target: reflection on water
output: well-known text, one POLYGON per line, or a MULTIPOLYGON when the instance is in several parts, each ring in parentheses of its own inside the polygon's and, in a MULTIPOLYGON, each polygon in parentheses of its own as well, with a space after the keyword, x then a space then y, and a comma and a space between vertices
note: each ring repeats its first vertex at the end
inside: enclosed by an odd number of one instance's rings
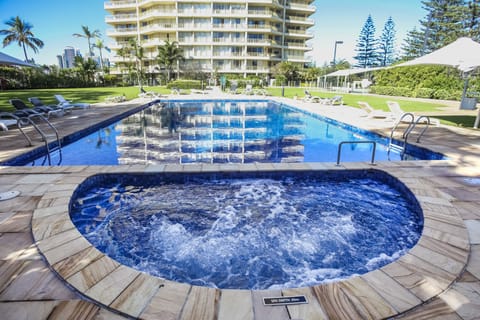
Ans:
MULTIPOLYGON (((263 162, 271 163, 292 162, 335 162, 339 143, 343 141, 357 141, 372 140, 371 136, 363 136, 354 128, 348 130, 331 122, 315 118, 288 106, 273 101, 222 101, 173 101, 154 105, 62 148, 62 158, 57 154, 52 155, 52 163, 60 163, 64 165, 94 165, 188 163, 240 163, 263 162)), ((351 161, 367 161, 371 160, 372 144, 350 144, 342 148, 342 162, 351 161)), ((400 160, 400 155, 392 152, 389 158, 386 151, 386 139, 375 138, 377 142, 376 161, 389 160, 400 160)), ((41 165, 42 157, 27 165, 41 165)), ((429 155, 425 155, 424 159, 429 159, 429 155)), ((407 155, 408 159, 414 158, 407 155)))

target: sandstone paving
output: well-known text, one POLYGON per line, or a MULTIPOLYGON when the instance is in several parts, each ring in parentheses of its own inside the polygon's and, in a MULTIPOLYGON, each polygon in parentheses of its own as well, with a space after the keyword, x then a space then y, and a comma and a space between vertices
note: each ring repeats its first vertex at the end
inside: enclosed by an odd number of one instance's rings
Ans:
MULTIPOLYGON (((380 319, 395 316, 405 319, 476 319, 480 313, 480 214, 479 185, 473 180, 480 177, 480 131, 441 126, 430 128, 422 139, 422 144, 433 150, 445 153, 450 160, 388 163, 373 166, 368 163, 343 163, 339 168, 332 164, 261 164, 231 167, 224 165, 201 166, 195 167, 182 165, 76 166, 44 168, 0 167, 0 191, 21 190, 20 198, 0 202, 0 314, 6 319, 38 318, 117 319, 136 317, 147 319, 270 319, 345 319, 368 318, 380 319), (425 214, 425 227, 419 244, 397 262, 358 277, 308 288, 288 289, 268 294, 288 295, 303 294, 312 302, 304 306, 292 306, 270 309, 261 304, 262 291, 234 290, 221 290, 196 287, 148 277, 116 263, 82 240, 66 214, 70 197, 75 187, 90 175, 100 172, 212 172, 220 171, 329 170, 363 169, 372 167, 390 172, 409 186, 419 199, 425 214)), ((77 112, 72 116, 55 119, 55 124, 66 134, 82 129, 86 126, 140 106, 138 102, 114 107, 97 106, 85 113, 77 112)), ((325 107, 284 99, 305 109, 387 135, 392 124, 373 120, 366 123, 358 111, 349 107, 325 107)), ((11 130, 0 139, 0 161, 35 148, 18 145, 18 132, 11 130)), ((41 141, 36 141, 36 147, 41 146, 41 141)))

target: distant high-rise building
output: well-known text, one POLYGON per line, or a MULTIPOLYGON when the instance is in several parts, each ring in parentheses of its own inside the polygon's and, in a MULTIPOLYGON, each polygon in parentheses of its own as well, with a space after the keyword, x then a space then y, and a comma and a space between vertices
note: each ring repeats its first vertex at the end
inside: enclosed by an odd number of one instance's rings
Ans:
POLYGON ((64 68, 72 68, 74 67, 75 53, 75 49, 72 47, 69 46, 64 49, 63 60, 64 68))
POLYGON ((64 68, 63 59, 62 55, 57 55, 56 58, 57 56, 57 60, 59 68, 62 69, 64 68))
MULTIPOLYGON (((132 63, 132 58, 117 55, 120 48, 129 46, 129 40, 134 39, 140 42, 144 50, 146 72, 156 72, 158 48, 167 41, 176 41, 183 50, 183 54, 187 61, 185 66, 206 72, 235 73, 245 76, 250 75, 267 75, 273 73, 273 67, 280 62, 288 61, 302 67, 307 61, 304 54, 312 49, 305 43, 314 36, 307 30, 315 24, 311 17, 316 11, 312 0, 190 0, 174 1, 170 0, 140 1, 111 0, 104 2, 104 8, 111 14, 104 20, 114 28, 106 32, 116 42, 109 47, 116 53, 111 59, 117 66, 132 63)), ((113 74, 121 70, 112 70, 113 74)))

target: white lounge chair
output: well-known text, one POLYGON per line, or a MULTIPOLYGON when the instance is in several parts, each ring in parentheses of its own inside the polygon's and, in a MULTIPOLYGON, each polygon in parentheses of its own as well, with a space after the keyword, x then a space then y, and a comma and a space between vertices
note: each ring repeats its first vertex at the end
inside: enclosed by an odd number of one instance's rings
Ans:
POLYGON ((321 98, 317 96, 312 96, 310 92, 307 90, 304 91, 305 95, 302 99, 305 102, 310 102, 317 103, 321 102, 321 98))
MULTIPOLYGON (((412 115, 412 117, 403 117, 407 112, 406 112, 402 110, 398 102, 394 101, 387 101, 387 104, 389 108, 393 115, 394 120, 398 123, 399 121, 411 123, 412 121, 416 123, 419 119, 424 121, 421 121, 425 123, 427 122, 427 117, 420 115, 421 116, 417 116, 412 112, 408 112, 408 113, 412 115)), ((430 124, 435 124, 437 127, 440 123, 439 119, 432 118, 428 117, 430 124)))
POLYGON ((0 112, 0 131, 7 131, 12 127, 17 126, 18 122, 18 117, 17 117, 10 113, 4 112, 0 112))
POLYGON ((365 111, 365 117, 370 118, 383 118, 385 119, 392 118, 392 113, 383 111, 384 110, 377 110, 372 108, 369 104, 369 103, 361 101, 358 101, 358 105, 359 105, 361 109, 365 111))
POLYGON ((75 108, 79 108, 84 109, 90 108, 90 104, 81 102, 72 103, 74 101, 65 99, 62 95, 54 95, 55 99, 58 101, 60 106, 71 106, 75 108))

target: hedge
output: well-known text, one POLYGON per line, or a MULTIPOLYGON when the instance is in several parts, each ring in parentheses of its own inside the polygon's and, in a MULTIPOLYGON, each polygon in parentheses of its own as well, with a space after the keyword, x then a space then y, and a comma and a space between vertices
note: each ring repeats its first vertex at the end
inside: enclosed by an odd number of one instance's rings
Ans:
POLYGON ((202 82, 199 80, 176 80, 167 84, 167 88, 170 89, 174 88, 183 89, 203 89, 202 86, 202 82))

